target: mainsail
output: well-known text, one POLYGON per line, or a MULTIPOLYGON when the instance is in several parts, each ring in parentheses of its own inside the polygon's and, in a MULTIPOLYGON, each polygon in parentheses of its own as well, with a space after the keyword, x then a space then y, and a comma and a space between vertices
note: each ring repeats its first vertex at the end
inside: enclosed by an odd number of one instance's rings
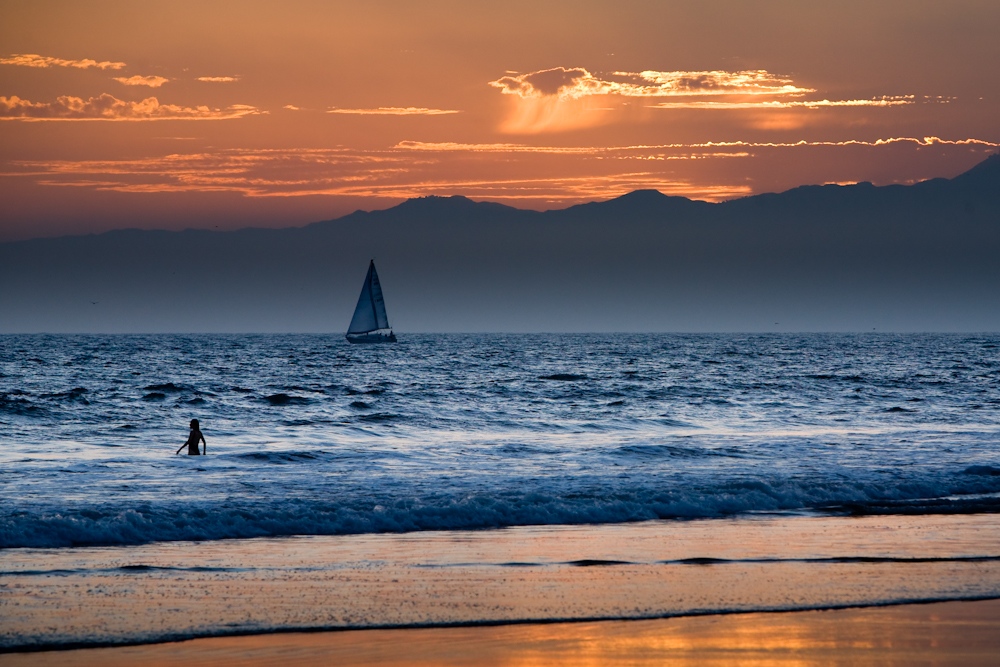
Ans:
POLYGON ((352 319, 347 334, 365 334, 389 328, 382 290, 374 264, 372 260, 352 319))

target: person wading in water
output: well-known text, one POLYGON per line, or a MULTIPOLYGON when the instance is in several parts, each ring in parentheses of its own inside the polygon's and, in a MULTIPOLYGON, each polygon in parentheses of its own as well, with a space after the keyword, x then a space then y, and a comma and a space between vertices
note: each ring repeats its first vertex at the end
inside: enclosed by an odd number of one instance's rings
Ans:
POLYGON ((188 455, 194 455, 207 454, 207 444, 200 430, 199 421, 193 418, 190 423, 190 433, 187 441, 175 452, 178 453, 186 446, 188 447, 188 455), (204 445, 204 452, 199 452, 199 439, 204 445))

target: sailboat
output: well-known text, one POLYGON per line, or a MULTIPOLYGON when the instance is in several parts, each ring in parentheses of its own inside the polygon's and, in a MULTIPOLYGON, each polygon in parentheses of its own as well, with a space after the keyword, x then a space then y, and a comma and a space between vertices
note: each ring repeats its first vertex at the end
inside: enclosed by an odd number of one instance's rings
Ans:
POLYGON ((373 260, 371 260, 365 280, 346 337, 349 343, 393 343, 397 340, 388 322, 382 290, 373 260))

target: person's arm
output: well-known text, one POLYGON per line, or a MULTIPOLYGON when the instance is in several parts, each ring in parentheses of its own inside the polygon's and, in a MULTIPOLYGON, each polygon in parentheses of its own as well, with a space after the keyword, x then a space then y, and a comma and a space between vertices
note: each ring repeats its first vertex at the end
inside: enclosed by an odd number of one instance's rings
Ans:
POLYGON ((203 445, 203 455, 207 455, 207 443, 202 433, 201 437, 201 441, 203 445))
POLYGON ((183 443, 178 449, 175 454, 179 454, 181 450, 185 447, 187 443, 183 443))

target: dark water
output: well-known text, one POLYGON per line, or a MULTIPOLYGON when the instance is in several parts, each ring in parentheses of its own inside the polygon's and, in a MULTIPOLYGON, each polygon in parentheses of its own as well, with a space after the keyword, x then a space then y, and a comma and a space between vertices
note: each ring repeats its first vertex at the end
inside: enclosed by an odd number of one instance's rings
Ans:
POLYGON ((392 346, 350 346, 337 335, 0 336, 0 548, 142 544, 157 541, 621 522, 650 519, 740 516, 749 513, 934 513, 1000 511, 1000 335, 411 335, 392 346), (208 445, 208 457, 175 456, 192 417, 200 418, 208 445))

